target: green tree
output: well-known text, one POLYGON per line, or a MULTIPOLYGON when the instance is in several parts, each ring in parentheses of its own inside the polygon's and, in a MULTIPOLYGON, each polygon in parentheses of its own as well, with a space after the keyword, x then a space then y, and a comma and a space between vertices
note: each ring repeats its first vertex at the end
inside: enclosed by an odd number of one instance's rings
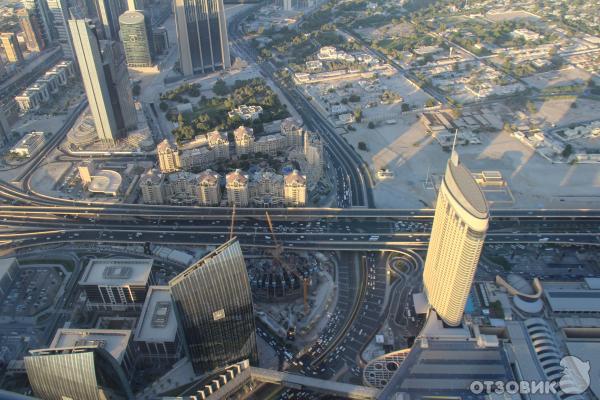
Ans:
POLYGON ((563 150, 561 154, 564 158, 569 158, 573 152, 573 149, 571 144, 567 144, 563 150))
POLYGON ((213 91, 216 95, 220 96, 224 96, 228 94, 229 93, 229 89, 227 85, 224 80, 220 79, 218 79, 215 83, 213 87, 213 91))
POLYGON ((353 112, 353 116, 356 122, 361 122, 363 117, 363 114, 361 109, 359 108, 355 108, 353 112))
POLYGON ((132 95, 138 97, 141 92, 141 88, 139 84, 135 84, 132 88, 132 95))
POLYGON ((166 102, 162 101, 159 103, 159 107, 161 111, 166 112, 169 108, 168 104, 166 102))
POLYGON ((375 127, 375 125, 373 121, 370 121, 368 124, 368 128, 370 129, 374 129, 375 127))

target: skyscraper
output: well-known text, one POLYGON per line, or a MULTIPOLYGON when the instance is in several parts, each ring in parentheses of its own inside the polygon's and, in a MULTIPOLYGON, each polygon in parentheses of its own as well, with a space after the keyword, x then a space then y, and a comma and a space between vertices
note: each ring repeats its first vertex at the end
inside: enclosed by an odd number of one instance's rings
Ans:
POLYGON ((29 51, 35 52, 39 52, 45 48, 45 44, 40 23, 33 11, 25 9, 20 9, 17 13, 21 29, 24 33, 26 45, 29 51))
POLYGON ((135 361, 131 344, 131 330, 121 330, 85 329, 81 330, 71 329, 59 329, 56 334, 50 347, 46 349, 31 350, 30 355, 24 358, 25 366, 30 384, 36 397, 49 400, 60 399, 94 400, 101 399, 133 399, 133 395, 129 384, 129 380, 135 361))
POLYGON ((88 19, 73 19, 68 21, 73 38, 74 47, 81 73, 84 86, 99 139, 106 143, 111 144, 124 136, 125 132, 136 127, 137 121, 137 115, 133 103, 127 70, 120 46, 117 42, 99 40, 95 28, 88 19))
POLYGON ((151 29, 148 18, 141 11, 127 11, 119 17, 120 28, 121 27, 120 35, 124 48, 128 67, 150 67, 152 64, 152 59, 153 47, 151 29))
POLYGON ((251 288, 241 248, 237 240, 232 239, 204 257, 169 282, 177 317, 184 340, 184 347, 196 373, 199 374, 223 367, 244 359, 250 359, 253 364, 258 360, 251 288))
POLYGON ((226 69, 231 66, 225 13, 223 4, 223 0, 175 0, 175 18, 179 50, 181 72, 186 76, 201 73, 211 72, 220 69, 226 69))
POLYGON ((48 9, 48 6, 45 0, 22 0, 22 4, 26 10, 33 14, 39 23, 42 35, 42 38, 46 46, 48 45, 53 41, 53 37, 51 28, 50 17, 50 13, 48 9))
POLYGON ((54 39, 58 42, 63 52, 64 57, 68 59, 73 59, 74 54, 73 51, 73 45, 67 24, 68 16, 68 10, 66 0, 45 0, 50 14, 50 29, 53 30, 52 34, 54 39))
POLYGON ((119 40, 119 32, 120 30, 119 17, 125 10, 126 12, 125 6, 121 0, 96 0, 96 11, 99 19, 102 25, 105 39, 115 41, 119 40))
POLYGON ((0 33, 0 40, 4 49, 4 51, 8 61, 14 63, 21 62, 24 60, 23 55, 18 42, 17 38, 15 34, 11 32, 5 33, 0 33))
POLYGON ((431 235, 423 275, 424 287, 429 303, 443 321, 452 326, 460 325, 464 310, 483 245, 489 219, 487 203, 482 192, 467 168, 460 163, 457 152, 453 151, 439 190, 431 235))

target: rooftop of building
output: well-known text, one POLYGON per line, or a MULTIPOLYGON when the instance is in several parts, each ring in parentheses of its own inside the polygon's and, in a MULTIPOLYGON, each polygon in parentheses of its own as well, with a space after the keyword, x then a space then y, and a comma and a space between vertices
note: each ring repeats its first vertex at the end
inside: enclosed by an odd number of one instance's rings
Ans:
POLYGON ((122 182, 122 177, 118 172, 111 170, 96 170, 91 178, 92 179, 88 187, 88 191, 95 193, 101 193, 105 194, 116 195, 121 186, 122 182))
POLYGON ((153 342, 170 342, 174 341, 177 333, 177 322, 175 317, 169 286, 150 286, 138 322, 134 336, 134 340, 138 341, 153 342))
POLYGON ((119 23, 122 24, 143 24, 144 22, 145 17, 143 13, 138 11, 132 10, 128 10, 119 16, 119 23))
POLYGON ((164 179, 164 175, 158 170, 153 168, 149 170, 142 175, 140 179, 140 184, 156 184, 163 180, 164 179))
POLYGON ((89 262, 79 283, 82 285, 106 285, 111 286, 134 285, 146 285, 148 281, 153 263, 153 259, 118 259, 93 259, 89 262))
POLYGON ((221 140, 224 141, 228 141, 227 133, 218 131, 219 130, 215 130, 207 134, 207 138, 209 143, 215 143, 221 140))
POLYGON ((214 171, 210 170, 212 169, 208 169, 204 171, 202 171, 199 175, 199 180, 201 184, 217 185, 219 182, 220 177, 219 174, 214 171))
POLYGON ((198 175, 191 172, 185 171, 177 171, 179 172, 174 172, 166 175, 166 179, 170 182, 183 181, 187 181, 191 183, 194 183, 198 181, 198 175))
POLYGON ((228 241, 215 249, 190 266, 170 281, 169 282, 169 286, 172 287, 192 273, 203 266, 209 261, 214 258, 219 256, 223 252, 231 247, 236 247, 241 250, 240 245, 236 237, 228 241))
POLYGON ((301 175, 298 170, 294 170, 293 172, 285 176, 284 180, 286 185, 299 184, 305 185, 306 183, 306 177, 305 175, 301 175))
POLYGON ((8 258, 4 258, 0 259, 0 278, 4 276, 13 266, 13 265, 17 264, 17 259, 14 257, 10 257, 8 258))
POLYGON ((449 191, 461 205, 471 214, 475 217, 481 219, 487 219, 489 211, 487 202, 479 186, 476 182, 471 173, 460 161, 457 153, 454 150, 447 165, 447 171, 444 177, 444 181, 449 191))
POLYGON ((543 282, 544 295, 553 312, 600 312, 600 289, 596 286, 595 281, 589 281, 591 285, 586 280, 575 282, 543 282))
POLYGON ((249 176, 243 171, 239 169, 234 170, 236 171, 231 172, 226 175, 226 180, 227 184, 237 183, 241 184, 245 184, 248 182, 249 176))
POLYGON ((166 139, 162 140, 157 146, 157 152, 163 152, 174 149, 174 145, 166 139))
POLYGON ((96 329, 66 329, 62 328, 57 330, 49 349, 69 348, 76 347, 89 347, 89 346, 102 348, 112 355, 118 362, 121 362, 129 343, 132 332, 128 330, 96 329))
POLYGON ((254 136, 254 132, 252 128, 248 128, 244 126, 240 126, 234 130, 234 136, 236 140, 239 140, 247 136, 255 137, 254 136))
POLYGON ((462 399, 480 399, 479 395, 474 394, 470 389, 472 381, 507 381, 512 379, 510 365, 501 347, 483 348, 479 347, 477 341, 438 340, 424 339, 417 339, 410 352, 377 398, 382 399, 390 399, 401 393, 409 394, 411 398, 422 398, 432 396, 455 396, 462 399))

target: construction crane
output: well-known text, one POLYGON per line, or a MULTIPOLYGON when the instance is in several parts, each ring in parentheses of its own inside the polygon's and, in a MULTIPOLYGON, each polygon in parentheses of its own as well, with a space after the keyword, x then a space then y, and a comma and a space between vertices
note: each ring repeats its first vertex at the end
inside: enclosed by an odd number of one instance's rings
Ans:
POLYGON ((277 239, 273 226, 271 218, 268 212, 265 213, 269 229, 272 235, 275 246, 272 252, 273 260, 279 263, 283 267, 285 268, 287 272, 293 275, 302 282, 303 288, 303 293, 304 311, 305 315, 308 315, 308 295, 309 279, 299 274, 296 269, 290 267, 285 260, 281 257, 283 252, 283 245, 277 239))
POLYGON ((233 205, 233 209, 232 212, 230 228, 230 235, 229 240, 232 240, 234 236, 234 231, 236 212, 236 204, 234 201, 233 205))

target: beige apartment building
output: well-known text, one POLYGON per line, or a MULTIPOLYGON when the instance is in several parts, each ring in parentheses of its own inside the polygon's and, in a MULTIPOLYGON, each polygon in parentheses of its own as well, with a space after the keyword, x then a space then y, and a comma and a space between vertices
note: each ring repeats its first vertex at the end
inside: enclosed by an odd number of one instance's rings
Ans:
POLYGON ((245 207, 249 206, 249 175, 239 169, 238 169, 226 175, 226 183, 227 199, 230 206, 245 207))
POLYGON ((293 172, 284 177, 284 203, 286 207, 302 207, 306 205, 307 195, 307 185, 306 176, 300 174, 298 170, 294 170, 293 172))
POLYGON ((465 306, 472 284, 488 227, 489 217, 488 205, 482 192, 470 172, 459 160, 457 153, 453 151, 439 190, 431 235, 423 275, 425 293, 431 306, 448 325, 457 326, 461 324, 465 306))

